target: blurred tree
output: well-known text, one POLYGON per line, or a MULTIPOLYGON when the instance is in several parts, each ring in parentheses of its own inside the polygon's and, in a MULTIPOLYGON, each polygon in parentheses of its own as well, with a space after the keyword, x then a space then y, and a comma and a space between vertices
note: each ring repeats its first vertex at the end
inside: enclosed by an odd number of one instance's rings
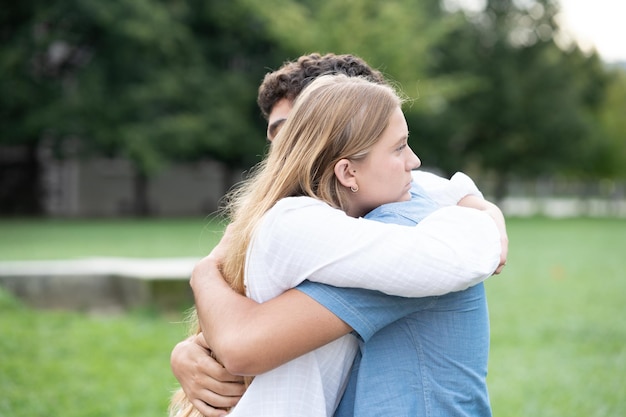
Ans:
MULTIPOLYGON (((169 161, 183 160, 188 161, 211 157, 224 161, 229 168, 248 166, 257 161, 265 146, 263 123, 255 104, 256 90, 268 64, 274 56, 285 57, 285 52, 265 38, 263 25, 241 3, 222 0, 198 1, 119 0, 104 2, 93 0, 63 0, 51 3, 33 1, 21 3, 4 11, 0 60, 4 74, 2 87, 10 93, 0 99, 0 111, 3 126, 7 126, 0 143, 26 144, 33 155, 32 182, 26 188, 32 191, 31 201, 41 198, 40 187, 34 183, 38 177, 36 152, 43 140, 62 154, 63 144, 71 139, 80 143, 82 152, 124 156, 132 162, 136 172, 136 189, 135 214, 148 214, 147 180, 169 161)), ((33 203, 33 212, 41 210, 40 203, 33 203)))
POLYGON ((467 24, 451 33, 431 51, 431 74, 455 76, 464 81, 465 90, 456 90, 456 96, 442 96, 431 113, 425 113, 415 129, 424 136, 440 139, 425 143, 425 154, 437 159, 437 165, 449 171, 480 167, 483 173, 492 174, 496 180, 495 198, 500 199, 506 194, 507 181, 513 175, 531 177, 559 172, 575 172, 581 165, 582 154, 593 127, 590 117, 602 103, 608 79, 597 55, 585 56, 575 45, 566 50, 559 48, 554 41, 558 29, 554 17, 558 10, 551 0, 537 0, 521 2, 512 0, 487 0, 485 10, 467 13, 467 24))
POLYGON ((488 0, 482 10, 467 11, 459 7, 459 2, 432 0, 417 2, 410 0, 340 2, 329 0, 269 0, 265 2, 242 0, 250 6, 267 25, 272 36, 296 50, 314 50, 355 53, 390 76, 413 101, 405 111, 412 133, 411 142, 425 166, 439 168, 449 174, 460 169, 492 175, 496 180, 496 199, 506 195, 508 179, 513 176, 534 176, 559 172, 574 174, 588 173, 592 165, 588 156, 593 133, 597 128, 594 118, 603 99, 608 79, 598 55, 585 56, 574 44, 564 50, 555 43, 559 28, 554 18, 559 9, 552 0, 488 0))
POLYGON ((4 4, 0 12, 0 104, 0 145, 4 145, 0 155, 0 213, 38 214, 42 211, 41 198, 42 192, 40 167, 38 161, 38 148, 50 121, 62 118, 64 114, 58 104, 58 93, 62 86, 58 74, 60 69, 58 63, 61 47, 51 47, 48 52, 41 44, 40 28, 35 25, 35 16, 33 11, 43 6, 44 2, 32 0, 4 4))
MULTIPOLYGON (((315 51, 320 52, 348 53, 360 56, 373 66, 381 71, 411 99, 418 99, 428 65, 427 52, 443 37, 463 24, 462 16, 445 14, 440 11, 440 0, 389 0, 384 2, 377 0, 356 0, 348 1, 324 0, 239 0, 248 5, 267 26, 274 39, 298 54, 315 51)), ((413 105, 406 108, 408 114, 420 110, 420 100, 416 100, 413 105)), ((436 75, 430 75, 429 84, 435 84, 440 81, 436 75)))
MULTIPOLYGON (((149 177, 170 161, 193 161, 210 156, 234 169, 254 164, 264 151, 264 123, 255 104, 256 90, 265 72, 304 53, 315 52, 355 53, 391 77, 413 101, 405 110, 412 134, 411 143, 426 165, 442 168, 449 172, 461 169, 496 175, 500 179, 497 196, 504 196, 508 176, 598 170, 614 145, 621 117, 602 105, 609 78, 597 55, 585 56, 578 48, 560 49, 555 42, 557 9, 552 0, 488 0, 484 9, 465 13, 453 10, 454 0, 350 0, 166 0, 58 0, 54 2, 27 0, 5 6, 0 13, 0 89, 0 122, 3 128, 0 144, 20 144, 29 156, 30 168, 21 186, 0 182, 0 201, 21 201, 14 210, 36 212, 41 209, 37 153, 43 143, 62 156, 68 142, 79 143, 81 152, 127 157, 136 169, 137 199, 134 210, 139 214, 147 213, 146 187, 149 177), (600 129, 602 123, 615 127, 600 129)), ((618 91, 609 98, 620 103, 618 91)))
POLYGON ((606 178, 615 178, 626 179, 626 119, 625 115, 626 103, 626 67, 616 67, 610 71, 611 79, 606 100, 598 113, 598 122, 594 137, 596 139, 593 143, 594 147, 592 151, 596 158, 590 158, 591 166, 590 171, 606 178))

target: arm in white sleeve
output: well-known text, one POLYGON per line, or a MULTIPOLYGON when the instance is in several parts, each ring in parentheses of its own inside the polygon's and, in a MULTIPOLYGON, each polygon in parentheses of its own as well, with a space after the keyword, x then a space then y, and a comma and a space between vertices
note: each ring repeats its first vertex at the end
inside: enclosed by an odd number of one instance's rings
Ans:
POLYGON ((498 266, 501 248, 499 233, 493 220, 486 214, 477 210, 454 206, 438 210, 413 228, 354 218, 319 201, 307 198, 298 197, 281 201, 269 211, 254 237, 249 253, 249 265, 264 269, 263 274, 284 290, 295 286, 306 279, 336 286, 362 288, 381 291, 387 294, 410 297, 438 295, 465 289, 489 277, 498 266))
POLYGON ((428 172, 418 170, 412 172, 413 180, 425 190, 427 194, 441 206, 449 206, 456 205, 464 196, 473 195, 483 198, 482 194, 470 177, 461 172, 455 173, 449 180, 428 172))

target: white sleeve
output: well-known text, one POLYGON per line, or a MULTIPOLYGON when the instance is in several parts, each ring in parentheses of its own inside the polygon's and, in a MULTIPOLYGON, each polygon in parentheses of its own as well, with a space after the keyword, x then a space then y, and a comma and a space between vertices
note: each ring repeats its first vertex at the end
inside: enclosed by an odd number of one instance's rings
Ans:
POLYGON ((501 247, 499 233, 494 222, 489 216, 478 210, 455 206, 440 209, 414 227, 402 226, 349 217, 344 212, 312 199, 298 197, 283 200, 268 212, 257 230, 248 254, 257 259, 253 263, 265 277, 284 289, 293 287, 306 279, 335 286, 365 288, 399 296, 418 297, 444 294, 465 289, 489 277, 498 266, 501 247), (308 200, 305 205, 294 200, 308 200))
POLYGON ((482 194, 470 177, 461 172, 455 173, 449 180, 428 172, 418 170, 412 172, 413 180, 425 190, 427 194, 441 206, 447 206, 456 205, 460 199, 468 195, 474 195, 483 198, 482 194))

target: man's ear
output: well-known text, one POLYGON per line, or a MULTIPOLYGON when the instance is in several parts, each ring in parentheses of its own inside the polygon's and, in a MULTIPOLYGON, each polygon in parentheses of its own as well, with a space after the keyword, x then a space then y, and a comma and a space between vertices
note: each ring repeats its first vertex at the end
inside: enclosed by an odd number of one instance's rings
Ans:
POLYGON ((350 160, 344 158, 339 161, 335 164, 334 171, 335 175, 339 181, 342 185, 348 188, 357 186, 356 178, 354 174, 355 172, 353 164, 350 160))

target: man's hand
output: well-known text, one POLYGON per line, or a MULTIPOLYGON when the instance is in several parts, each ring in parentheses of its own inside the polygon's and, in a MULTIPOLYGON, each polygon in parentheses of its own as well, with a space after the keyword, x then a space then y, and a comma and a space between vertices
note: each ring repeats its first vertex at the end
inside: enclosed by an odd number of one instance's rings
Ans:
POLYGON ((201 333, 177 344, 171 354, 171 367, 184 392, 190 401, 202 415, 208 417, 227 416, 226 409, 235 406, 245 391, 242 377, 231 375, 210 355, 210 351, 206 345, 201 333))

